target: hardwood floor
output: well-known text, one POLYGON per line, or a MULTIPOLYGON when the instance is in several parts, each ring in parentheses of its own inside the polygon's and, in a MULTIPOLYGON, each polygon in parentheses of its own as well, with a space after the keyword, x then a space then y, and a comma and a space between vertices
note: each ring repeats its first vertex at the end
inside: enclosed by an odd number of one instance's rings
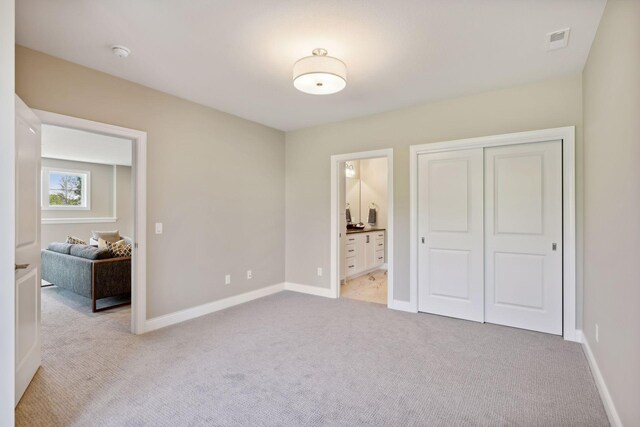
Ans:
POLYGON ((387 305, 387 270, 377 270, 371 273, 351 279, 347 280, 341 286, 341 297, 358 300, 382 304, 387 305))

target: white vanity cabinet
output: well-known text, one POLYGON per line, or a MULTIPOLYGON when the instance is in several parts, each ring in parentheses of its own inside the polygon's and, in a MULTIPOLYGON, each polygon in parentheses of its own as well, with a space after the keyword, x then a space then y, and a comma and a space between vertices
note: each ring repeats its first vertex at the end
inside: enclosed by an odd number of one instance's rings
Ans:
POLYGON ((345 276, 348 278, 377 269, 385 263, 385 230, 376 230, 372 231, 347 233, 346 238, 344 255, 345 261, 345 276))

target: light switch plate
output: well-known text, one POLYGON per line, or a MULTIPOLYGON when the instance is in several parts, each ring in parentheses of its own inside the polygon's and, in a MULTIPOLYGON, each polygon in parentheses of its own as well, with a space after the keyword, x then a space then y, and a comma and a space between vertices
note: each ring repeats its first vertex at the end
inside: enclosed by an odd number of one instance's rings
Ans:
POLYGON ((229 274, 228 273, 225 277, 225 284, 227 285, 231 284, 231 275, 229 274))
POLYGON ((320 277, 323 275, 323 269, 320 267, 318 267, 317 270, 317 276, 320 277))
POLYGON ((163 232, 163 223, 155 223, 155 233, 158 234, 162 234, 163 232))

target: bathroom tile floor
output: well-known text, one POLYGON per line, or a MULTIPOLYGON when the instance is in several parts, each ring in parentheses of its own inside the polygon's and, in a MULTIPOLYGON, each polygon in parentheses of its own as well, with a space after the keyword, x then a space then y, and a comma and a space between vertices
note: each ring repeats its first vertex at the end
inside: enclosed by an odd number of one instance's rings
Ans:
POLYGON ((357 300, 365 301, 387 305, 387 270, 376 270, 371 273, 347 280, 341 286, 341 297, 357 300))

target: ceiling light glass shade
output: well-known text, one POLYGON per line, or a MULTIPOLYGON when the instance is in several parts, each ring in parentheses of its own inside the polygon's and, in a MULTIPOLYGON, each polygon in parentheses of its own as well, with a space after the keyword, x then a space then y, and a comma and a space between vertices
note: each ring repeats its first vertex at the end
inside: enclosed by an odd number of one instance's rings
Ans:
POLYGON ((336 93, 344 89, 346 85, 347 74, 346 65, 338 59, 333 57, 327 56, 327 51, 323 49, 315 49, 312 56, 306 57, 301 59, 294 64, 293 71, 293 82, 295 87, 299 90, 308 94, 323 95, 336 93))

